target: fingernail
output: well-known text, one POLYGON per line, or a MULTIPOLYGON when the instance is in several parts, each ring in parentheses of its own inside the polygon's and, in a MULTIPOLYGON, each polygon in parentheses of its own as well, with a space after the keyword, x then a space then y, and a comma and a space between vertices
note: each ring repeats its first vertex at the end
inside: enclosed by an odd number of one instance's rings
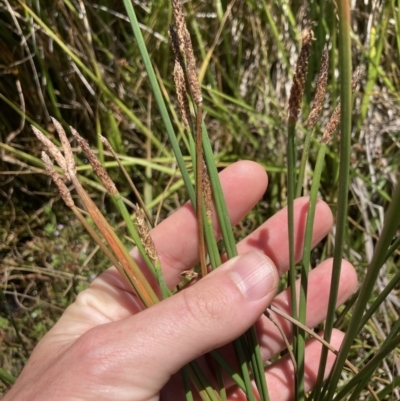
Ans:
POLYGON ((272 261, 263 254, 256 252, 252 252, 239 256, 230 268, 229 274, 231 278, 246 298, 250 300, 258 300, 273 292, 275 293, 277 285, 277 271, 272 261))

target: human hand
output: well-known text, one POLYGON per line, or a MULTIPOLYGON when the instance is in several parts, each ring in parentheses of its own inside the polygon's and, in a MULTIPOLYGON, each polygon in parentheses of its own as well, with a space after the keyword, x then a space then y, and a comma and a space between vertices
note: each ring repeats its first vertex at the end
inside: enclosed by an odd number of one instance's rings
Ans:
MULTIPOLYGON (((227 359, 232 351, 230 346, 223 346, 238 337, 256 322, 263 361, 268 360, 286 347, 276 327, 262 313, 271 303, 290 314, 290 294, 287 290, 275 296, 278 284, 278 276, 288 270, 287 212, 285 208, 238 244, 239 257, 229 261, 194 285, 146 310, 142 310, 134 294, 115 269, 109 269, 95 280, 88 289, 82 292, 35 349, 15 385, 5 397, 4 401, 67 400, 119 400, 185 400, 178 370, 186 364, 213 349, 223 347, 220 351, 227 359)), ((180 280, 180 273, 191 268, 197 262, 196 221, 191 207, 187 204, 153 230, 152 235, 158 251, 166 282, 172 289, 180 280)), ((232 224, 237 224, 258 201, 266 189, 268 179, 263 169, 255 163, 246 161, 234 164, 222 172, 220 176, 232 224)), ((307 311, 307 326, 314 327, 326 317, 332 266, 332 260, 326 260, 310 272, 307 311)), ((293 399, 293 367, 289 358, 285 357, 265 369, 269 393, 272 401, 293 399)), ((306 390, 312 389, 316 379, 321 345, 317 340, 309 340, 306 349, 306 390)), ((332 224, 332 215, 327 205, 320 200, 317 205, 313 236, 314 247, 329 231, 332 224)), ((355 291, 357 280, 354 269, 348 262, 343 261, 337 305, 341 304, 355 291)), ((296 260, 300 260, 308 199, 302 198, 295 201, 296 260)), ((343 334, 335 329, 330 344, 339 349, 343 334)), ((291 338, 291 324, 274 315, 287 336, 291 338)), ((229 399, 244 399, 243 394, 231 383, 229 399)), ((329 352, 327 374, 334 361, 334 355, 329 352)), ((207 367, 206 359, 201 359, 201 367, 207 367)), ((133 254, 140 264, 138 253, 134 249, 133 254)))

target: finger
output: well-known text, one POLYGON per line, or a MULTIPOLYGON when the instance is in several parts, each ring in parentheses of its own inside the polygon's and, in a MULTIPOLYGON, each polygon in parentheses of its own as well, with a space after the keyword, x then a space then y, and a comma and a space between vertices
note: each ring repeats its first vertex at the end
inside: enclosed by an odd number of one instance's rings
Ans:
MULTIPOLYGON (((158 253, 166 282, 170 287, 174 287, 180 280, 180 273, 185 270, 192 269, 198 260, 197 222, 191 203, 187 203, 150 232, 158 253)), ((233 164, 219 174, 230 220, 232 225, 236 224, 254 207, 266 190, 268 181, 265 170, 257 163, 249 161, 242 161, 233 164)), ((214 213, 213 223, 216 236, 220 237, 218 223, 214 213)), ((141 260, 137 248, 132 252, 137 260, 141 260)))
MULTIPOLYGON (((288 222, 287 207, 278 212, 252 233, 238 244, 238 252, 243 253, 256 250, 264 253, 273 260, 281 275, 288 270, 289 266, 288 222)), ((295 256, 296 262, 300 260, 302 256, 305 229, 309 200, 306 196, 295 200, 294 205, 294 225, 295 247, 295 256)), ((328 205, 319 199, 317 202, 313 230, 312 245, 313 247, 321 241, 329 232, 333 223, 333 217, 330 209, 328 205)))
MULTIPOLYGON (((330 287, 332 276, 332 271, 333 259, 329 259, 324 261, 316 268, 311 271, 309 275, 306 315, 306 326, 313 328, 326 319, 328 307, 330 287)), ((257 323, 257 329, 263 360, 268 360, 283 350, 286 346, 281 334, 276 326, 269 318, 262 316, 257 323)), ((336 307, 341 306, 355 291, 357 287, 357 276, 354 267, 348 262, 343 259, 342 263, 336 307)), ((291 315, 291 302, 290 287, 275 297, 272 304, 287 314, 291 315)), ((270 311, 272 317, 282 330, 289 341, 292 339, 292 323, 270 311)), ((298 297, 300 292, 300 280, 296 280, 296 290, 298 297)))
MULTIPOLYGON (((238 337, 253 324, 272 300, 278 286, 278 274, 272 262, 262 254, 253 252, 234 258, 193 286, 160 303, 134 316, 112 324, 99 326, 86 333, 73 345, 75 353, 80 354, 79 362, 81 366, 95 366, 107 360, 107 369, 102 368, 92 377, 100 387, 105 379, 102 374, 107 375, 112 371, 126 372, 114 380, 115 387, 137 392, 137 388, 144 390, 137 397, 145 400, 156 394, 172 375, 187 363, 210 350, 221 346, 238 337), (96 348, 92 349, 93 341, 96 341, 96 348), (114 340, 118 334, 118 341, 114 340)), ((85 375, 84 368, 78 368, 77 374, 85 375)))
MULTIPOLYGON (((154 229, 151 234, 156 246, 161 262, 165 279, 168 285, 174 287, 180 280, 180 273, 185 270, 191 269, 198 261, 197 223, 191 204, 187 204, 154 229)), ((241 165, 242 161, 231 166, 221 173, 221 179, 224 193, 229 195, 226 199, 228 211, 233 225, 240 221, 244 216, 256 203, 263 193, 260 189, 265 188, 266 179, 259 181, 265 173, 258 164, 251 162, 241 165)), ((264 253, 273 260, 281 274, 288 269, 289 259, 287 208, 284 208, 238 244, 238 253, 245 253, 251 251, 259 251, 264 253)), ((308 207, 308 197, 295 199, 294 209, 295 255, 297 261, 301 258, 304 238, 304 233, 308 207)), ((313 232, 312 247, 328 234, 333 222, 332 214, 328 205, 319 199, 316 208, 313 232)), ((217 238, 219 238, 218 224, 214 222, 217 238)), ((138 251, 134 250, 135 259, 140 260, 138 251)))
MULTIPOLYGON (((238 244, 238 253, 242 254, 251 251, 258 251, 264 253, 273 260, 281 275, 288 270, 289 262, 288 229, 287 209, 286 207, 269 219, 261 226, 238 244)), ((169 284, 176 285, 180 279, 179 274, 184 270, 192 268, 194 264, 198 262, 198 250, 195 217, 192 212, 191 220, 187 218, 185 226, 179 226, 185 238, 180 238, 183 244, 182 248, 172 247, 164 247, 174 239, 173 233, 167 230, 159 233, 158 241, 155 243, 158 248, 158 243, 162 244, 159 250, 160 255, 164 255, 168 252, 168 257, 162 257, 164 274, 169 284), (192 237, 192 247, 187 247, 188 237, 192 237)), ((295 200, 294 209, 295 255, 296 261, 301 259, 304 240, 304 235, 308 206, 308 198, 304 197, 295 200)), ((312 243, 313 247, 327 235, 333 224, 332 212, 327 204, 319 200, 316 206, 312 243)), ((167 219, 164 227, 169 229, 171 221, 167 219)), ((236 207, 233 202, 227 206, 236 207)), ((232 198, 228 191, 229 195, 228 199, 232 198)))
MULTIPOLYGON (((292 362, 288 355, 266 369, 266 376, 268 391, 271 401, 288 401, 294 399, 294 379, 295 375, 292 362)), ((311 339, 306 343, 305 356, 305 391, 307 392, 313 389, 315 386, 318 373, 322 345, 317 339, 311 339)), ((337 330, 333 330, 330 344, 337 350, 339 349, 344 337, 343 333, 337 330)), ((324 379, 326 379, 334 364, 336 357, 331 351, 328 355, 324 379)), ((240 401, 246 399, 243 393, 235 387, 229 393, 229 399, 234 399, 240 401)), ((318 334, 322 337, 323 333, 318 334)))
MULTIPOLYGON (((270 389, 271 400, 285 401, 294 399, 294 378, 295 376, 292 362, 289 357, 285 357, 280 361, 266 370, 267 376, 267 384, 271 386, 270 389)), ((307 392, 314 388, 317 379, 322 348, 322 344, 317 339, 312 339, 307 342, 305 353, 305 391, 307 392)), ((338 351, 345 335, 338 330, 333 330, 330 344, 338 351)), ((329 351, 324 378, 325 380, 328 376, 336 359, 336 355, 329 351)), ((319 336, 323 336, 322 332, 319 336)))
MULTIPOLYGON (((309 273, 309 278, 307 299, 306 320, 306 326, 313 328, 326 319, 328 307, 330 286, 332 275, 332 268, 333 260, 330 259, 323 262, 309 273)), ((256 323, 256 327, 262 358, 264 361, 268 361, 286 348, 285 340, 277 327, 267 316, 262 316, 256 323)), ((341 305, 355 292, 357 285, 357 276, 354 267, 348 262, 343 259, 342 263, 336 307, 341 305)), ((291 289, 288 288, 275 297, 272 304, 286 314, 291 315, 291 289)), ((269 312, 272 318, 284 333, 287 340, 291 343, 293 331, 291 323, 269 310, 269 312)), ((235 364, 235 360, 232 354, 230 346, 226 346, 219 351, 227 361, 233 365, 235 364)), ((296 290, 297 296, 299 296, 300 280, 296 281, 296 290)), ((227 384, 231 383, 228 378, 227 384)))

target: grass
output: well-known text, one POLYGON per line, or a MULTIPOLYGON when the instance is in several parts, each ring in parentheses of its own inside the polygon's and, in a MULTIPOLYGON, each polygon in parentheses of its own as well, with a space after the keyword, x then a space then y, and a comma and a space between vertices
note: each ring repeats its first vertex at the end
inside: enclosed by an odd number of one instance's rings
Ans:
MULTIPOLYGON (((143 56, 132 37, 131 28, 122 2, 104 1, 99 5, 91 1, 75 3, 59 0, 46 7, 44 2, 2 2, 0 8, 2 53, 0 82, 1 188, 1 282, 23 341, 29 352, 81 289, 106 266, 77 221, 64 210, 58 194, 45 175, 38 147, 28 123, 34 123, 56 141, 47 117, 52 116, 73 126, 93 144, 97 144, 98 156, 121 191, 121 196, 133 204, 137 199, 96 135, 100 132, 108 139, 149 205, 163 218, 189 197, 183 186, 193 180, 193 171, 187 157, 180 163, 189 168, 187 177, 176 168, 174 155, 167 142, 166 131, 174 129, 178 140, 173 149, 188 156, 190 145, 178 116, 172 74, 173 59, 166 28, 172 21, 172 10, 162 2, 145 3, 135 8, 151 63, 154 67, 153 87, 160 87, 165 108, 161 116, 145 72, 143 56), (172 127, 165 129, 167 115, 172 116, 172 127)), ((314 83, 326 34, 329 38, 329 84, 321 121, 312 137, 305 172, 305 194, 310 190, 312 173, 317 167, 319 138, 339 97, 341 88, 336 78, 341 58, 332 4, 315 1, 303 9, 284 1, 259 3, 248 0, 242 3, 204 2, 186 5, 188 27, 201 74, 205 123, 218 169, 242 158, 259 161, 269 173, 269 189, 257 207, 235 231, 235 238, 243 237, 287 202, 286 161, 287 134, 282 129, 286 124, 288 98, 294 63, 299 52, 301 24, 304 16, 320 22, 314 29, 310 66, 305 89, 305 100, 297 126, 293 152, 300 160, 306 133, 304 124, 315 90, 314 83)), ((343 249, 340 253, 334 233, 311 254, 311 265, 337 252, 336 261, 342 254, 355 265, 363 283, 383 226, 383 211, 389 205, 400 160, 399 144, 400 84, 396 69, 400 62, 400 5, 393 0, 379 4, 357 1, 352 14, 352 64, 361 68, 361 82, 355 94, 352 122, 326 149, 325 166, 321 172, 319 195, 331 205, 333 212, 346 210, 335 233, 342 232, 343 249), (341 169, 338 152, 346 131, 350 188, 347 208, 338 204, 346 198, 336 189, 341 169)), ((360 369, 378 352, 379 344, 388 341, 387 352, 372 381, 387 399, 396 399, 399 394, 389 388, 393 377, 398 375, 398 349, 388 333, 398 319, 398 252, 380 270, 374 287, 365 300, 370 305, 393 277, 397 284, 349 348, 349 359, 360 369)), ((9 386, 8 374, 17 377, 26 356, 3 307, 0 309, 0 361, 5 373, 1 392, 9 386)), ((84 159, 80 158, 78 169, 79 177, 92 198, 114 226, 120 223, 115 203, 104 197, 104 190, 84 159)), ((342 330, 348 328, 351 312, 340 321, 342 330)))

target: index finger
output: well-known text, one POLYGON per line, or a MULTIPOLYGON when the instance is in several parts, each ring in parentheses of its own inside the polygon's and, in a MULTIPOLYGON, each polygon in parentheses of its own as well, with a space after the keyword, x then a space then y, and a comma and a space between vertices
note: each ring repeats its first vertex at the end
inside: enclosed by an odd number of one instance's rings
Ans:
MULTIPOLYGON (((177 211, 153 229, 151 235, 159 256, 165 280, 168 286, 173 287, 180 281, 179 275, 182 271, 190 269, 197 263, 198 257, 197 220, 192 206, 189 201, 177 211)), ((268 181, 266 172, 259 164, 251 161, 239 161, 229 166, 219 174, 230 220, 232 225, 236 224, 255 206, 266 190, 268 181)), ((143 262, 136 247, 131 253, 139 265, 143 266, 143 262)), ((214 212, 213 223, 215 235, 219 238, 220 234, 219 225, 214 212)))

